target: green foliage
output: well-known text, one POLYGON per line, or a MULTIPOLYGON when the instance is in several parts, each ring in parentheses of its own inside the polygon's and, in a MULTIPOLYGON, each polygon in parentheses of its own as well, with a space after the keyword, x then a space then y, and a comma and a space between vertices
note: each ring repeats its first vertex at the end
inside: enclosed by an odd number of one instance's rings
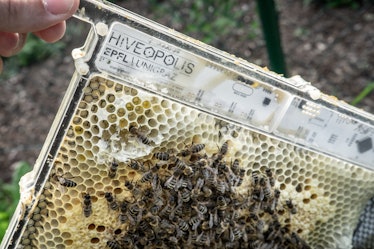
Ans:
POLYGON ((31 170, 31 166, 25 162, 21 162, 17 164, 14 173, 13 171, 12 179, 10 183, 5 183, 0 180, 0 239, 1 241, 4 235, 10 219, 14 212, 18 204, 19 198, 20 200, 19 186, 18 184, 20 179, 23 175, 31 170))
POLYGON ((373 4, 374 2, 374 0, 304 0, 304 4, 307 5, 314 4, 320 6, 325 6, 329 8, 348 7, 353 8, 357 8, 363 4, 365 3, 369 3, 373 4))
POLYGON ((367 96, 372 92, 374 91, 374 82, 372 82, 367 85, 366 86, 355 98, 351 103, 353 105, 357 105, 359 103, 367 96))
POLYGON ((10 77, 18 73, 21 68, 41 61, 56 53, 60 53, 65 46, 64 42, 58 42, 51 44, 47 43, 43 41, 34 35, 29 35, 26 43, 24 47, 21 52, 14 56, 8 58, 4 58, 4 69, 1 78, 5 79, 10 77))
MULTIPOLYGON (((176 23, 181 26, 180 31, 211 45, 217 45, 218 38, 221 38, 236 29, 242 27, 241 20, 245 14, 244 10, 238 8, 237 1, 233 0, 215 1, 217 0, 204 0, 186 1, 182 0, 166 1, 148 0, 156 16, 160 18, 171 13, 172 23, 176 23)), ((248 29, 256 28, 255 29, 259 28, 257 23, 253 23, 248 29)), ((249 39, 253 36, 254 32, 251 32, 248 36, 249 39)))

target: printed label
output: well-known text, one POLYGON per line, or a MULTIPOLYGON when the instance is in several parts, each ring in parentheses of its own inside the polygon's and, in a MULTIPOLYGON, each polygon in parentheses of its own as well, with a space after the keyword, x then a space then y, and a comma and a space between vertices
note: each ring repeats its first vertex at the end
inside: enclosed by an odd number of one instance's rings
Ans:
POLYGON ((246 80, 242 77, 206 59, 197 56, 161 40, 120 23, 114 23, 110 29, 95 62, 99 70, 119 76, 128 75, 141 81, 149 83, 149 86, 171 97, 196 105, 202 108, 220 115, 225 115, 238 121, 254 126, 258 129, 268 131, 285 106, 288 94, 278 89, 271 90, 261 83, 246 80))
POLYGON ((315 150, 374 170, 374 127, 342 115, 319 104, 299 98, 286 91, 263 82, 247 79, 213 62, 170 44, 167 42, 120 23, 115 23, 111 26, 95 62, 98 69, 102 71, 119 77, 128 76, 135 79, 133 83, 138 84, 137 79, 144 86, 156 90, 161 94, 183 101, 206 111, 223 116, 286 140, 315 150))
POLYGON ((374 133, 374 127, 368 125, 351 118, 347 116, 333 111, 327 108, 317 104, 297 98, 295 98, 286 113, 282 121, 275 132, 278 135, 287 135, 297 143, 304 144, 319 151, 325 152, 329 154, 352 162, 356 164, 360 164, 370 169, 374 170, 374 149, 373 145, 374 133))
POLYGON ((178 76, 188 78, 193 74, 198 62, 192 57, 173 46, 162 44, 160 40, 152 38, 148 35, 130 27, 119 23, 114 23, 107 36, 103 46, 96 60, 96 65, 99 70, 109 72, 117 75, 145 73, 148 78, 155 78, 170 81, 176 81, 178 76))

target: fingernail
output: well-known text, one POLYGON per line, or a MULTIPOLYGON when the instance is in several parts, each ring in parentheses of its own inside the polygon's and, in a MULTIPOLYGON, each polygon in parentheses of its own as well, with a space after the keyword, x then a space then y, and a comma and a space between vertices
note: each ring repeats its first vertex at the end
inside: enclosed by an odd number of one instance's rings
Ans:
POLYGON ((56 15, 60 14, 64 14, 70 11, 73 6, 74 2, 74 0, 43 0, 43 3, 46 10, 47 11, 52 14, 56 15))

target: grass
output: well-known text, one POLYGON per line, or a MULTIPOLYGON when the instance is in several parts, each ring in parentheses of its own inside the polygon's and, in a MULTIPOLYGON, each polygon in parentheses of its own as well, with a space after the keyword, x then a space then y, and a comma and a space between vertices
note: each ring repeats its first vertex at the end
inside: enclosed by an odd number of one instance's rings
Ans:
POLYGON ((8 226, 10 220, 18 204, 19 198, 20 200, 19 183, 18 185, 20 179, 23 175, 31 170, 31 166, 25 162, 18 162, 12 175, 12 179, 10 183, 5 183, 0 180, 0 242, 3 238, 6 230, 8 226))
POLYGON ((372 92, 374 91, 374 81, 366 85, 366 86, 354 99, 351 103, 351 105, 355 105, 354 106, 358 104, 364 99, 372 92))

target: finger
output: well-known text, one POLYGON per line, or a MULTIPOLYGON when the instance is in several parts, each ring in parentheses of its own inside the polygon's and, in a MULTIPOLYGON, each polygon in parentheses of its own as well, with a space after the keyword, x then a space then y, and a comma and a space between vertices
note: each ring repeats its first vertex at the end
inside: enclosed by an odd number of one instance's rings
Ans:
POLYGON ((57 24, 46 29, 40 31, 34 32, 35 35, 47 42, 51 42, 49 43, 55 42, 62 38, 65 32, 66 28, 66 24, 65 22, 61 22, 57 24))
POLYGON ((13 55, 20 51, 23 47, 26 41, 27 35, 28 34, 20 33, 21 34, 15 33, 10 33, 0 32, 0 56, 8 57, 13 55))
POLYGON ((63 21, 72 16, 79 6, 79 0, 24 0, 20 1, 8 0, 0 0, 0 30, 4 32, 13 33, 21 33, 34 32, 46 29, 63 21))

